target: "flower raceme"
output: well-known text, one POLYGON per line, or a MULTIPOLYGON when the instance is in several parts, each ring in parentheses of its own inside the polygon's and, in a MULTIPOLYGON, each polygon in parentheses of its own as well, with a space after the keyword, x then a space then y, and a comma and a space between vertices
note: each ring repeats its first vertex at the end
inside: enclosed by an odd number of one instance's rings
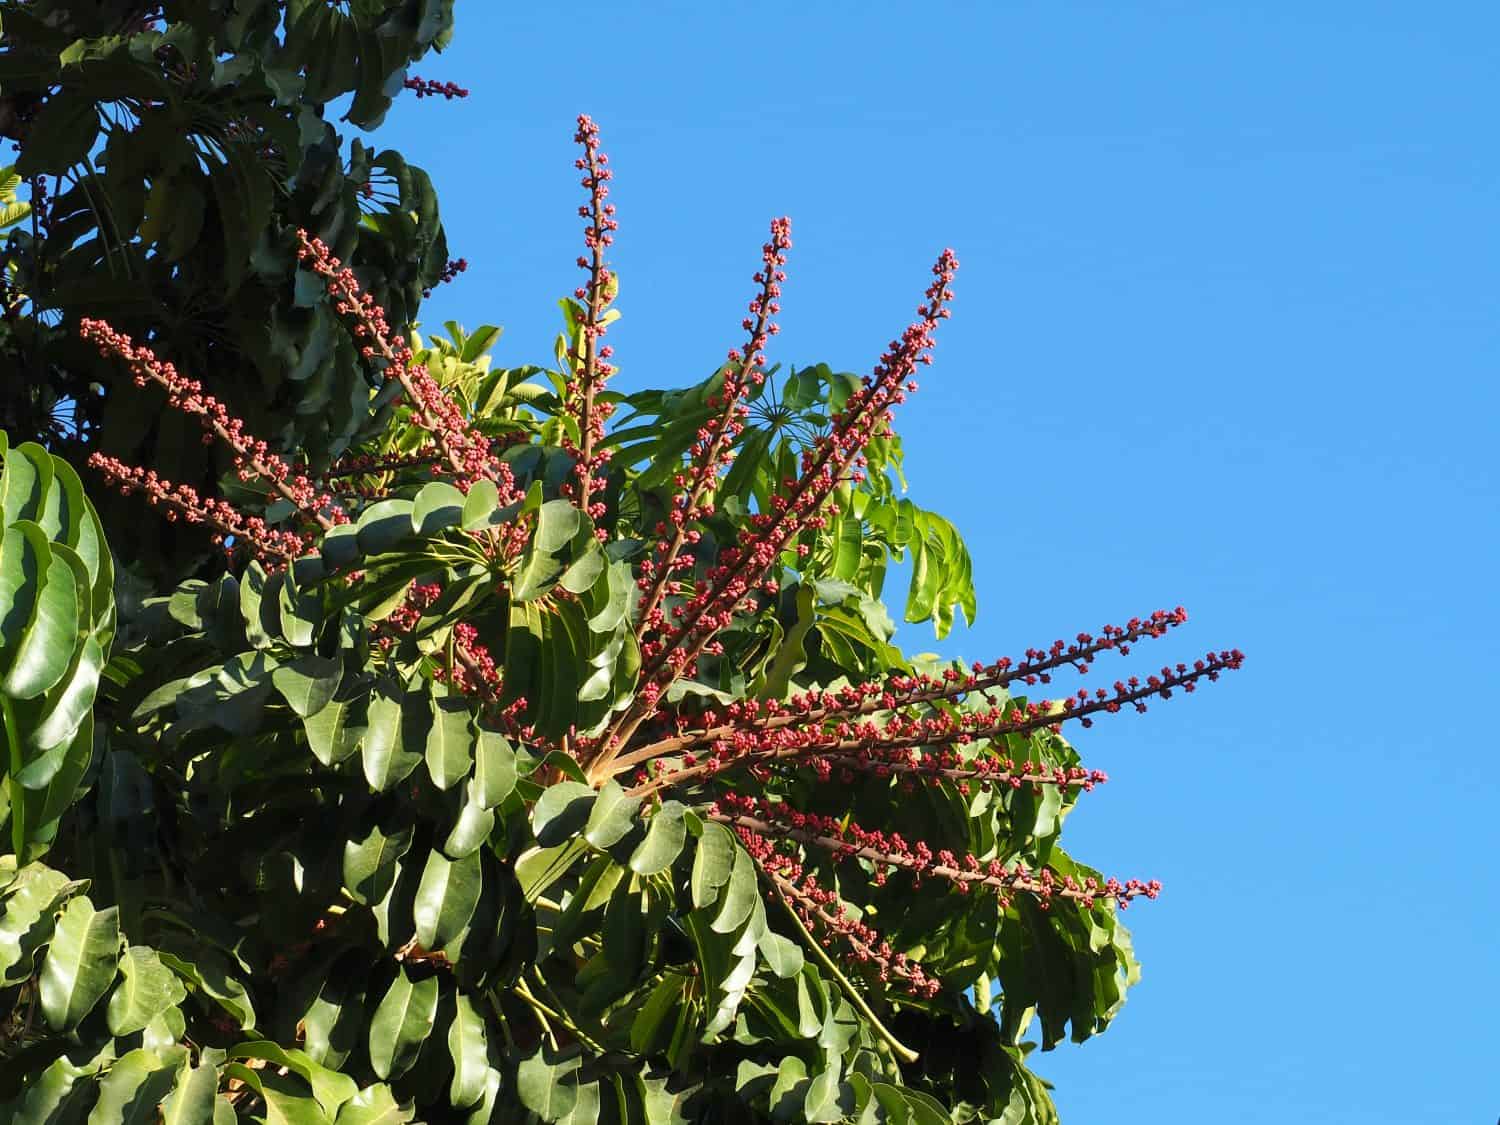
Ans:
MULTIPOLYGON (((823 944, 839 946, 874 976, 922 997, 935 995, 940 983, 913 958, 891 947, 812 867, 836 862, 844 885, 862 869, 877 887, 897 872, 967 892, 1091 910, 1156 897, 1160 884, 1060 874, 1041 862, 960 853, 836 816, 800 810, 779 792, 846 793, 874 785, 902 792, 930 789, 959 798, 1026 790, 1068 802, 1108 780, 1103 772, 1043 754, 1064 727, 1189 691, 1241 666, 1243 654, 1229 649, 1049 701, 1012 697, 1010 689, 1043 687, 1068 668, 1085 675, 1107 651, 1121 655, 1186 623, 1185 609, 1161 610, 1010 658, 932 673, 902 671, 829 688, 813 685, 716 707, 676 701, 673 686, 701 675, 700 658, 724 654, 723 637, 739 618, 767 611, 786 579, 809 581, 812 549, 836 512, 835 495, 864 482, 871 443, 890 434, 892 413, 916 387, 917 370, 931 362, 937 327, 950 315, 957 258, 943 250, 913 320, 801 451, 796 474, 774 482, 753 512, 739 515, 731 539, 704 535, 725 514, 718 494, 767 369, 792 239, 789 219, 776 218, 764 243, 739 346, 728 351, 706 398, 706 419, 669 467, 670 495, 660 518, 610 512, 605 487, 629 475, 611 463, 608 382, 615 370, 605 338, 618 285, 606 257, 618 226, 608 190, 612 174, 593 119, 578 117, 584 247, 555 415, 570 467, 553 489, 582 513, 578 522, 632 561, 632 612, 623 627, 641 656, 633 681, 601 722, 545 744, 521 723, 528 699, 506 699, 505 635, 489 635, 494 619, 476 611, 454 619, 445 654, 429 657, 425 674, 474 701, 482 719, 546 752, 568 753, 596 788, 620 779, 649 812, 669 793, 733 832, 756 863, 761 883, 823 944)), ((466 493, 482 481, 516 512, 509 523, 468 532, 492 567, 494 593, 507 599, 515 563, 539 524, 527 512, 505 449, 435 379, 348 268, 322 241, 299 231, 297 256, 318 277, 375 384, 392 384, 422 442, 413 453, 355 452, 316 475, 299 472, 171 365, 100 321, 83 321, 83 337, 127 364, 140 386, 152 385, 229 449, 241 480, 258 479, 296 511, 296 525, 282 528, 100 454, 91 462, 123 491, 142 490, 168 517, 206 525, 269 565, 284 565, 315 548, 317 535, 351 519, 342 503, 358 506, 386 494, 360 481, 441 478, 466 493)), ((444 599, 443 584, 416 578, 370 635, 375 660, 392 661, 444 599)), ((558 587, 538 600, 545 613, 574 595, 558 587)), ((457 96, 423 83, 417 96, 457 96)))

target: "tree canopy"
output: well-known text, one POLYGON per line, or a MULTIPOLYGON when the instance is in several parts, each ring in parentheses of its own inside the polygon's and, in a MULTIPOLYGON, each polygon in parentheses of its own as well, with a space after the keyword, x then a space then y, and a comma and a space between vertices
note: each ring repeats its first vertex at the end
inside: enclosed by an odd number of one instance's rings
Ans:
POLYGON ((615 213, 596 125, 579 117, 584 272, 545 364, 503 369, 490 358, 498 329, 419 334, 408 327, 421 289, 448 273, 434 206, 363 209, 360 180, 317 108, 348 94, 352 121, 373 125, 413 58, 448 34, 448 7, 432 3, 167 4, 92 22, 42 1, 4 7, 0 94, 27 129, 17 169, 34 187, 9 243, 4 353, 60 373, 7 402, 17 442, 0 444, 0 710, 7 740, 0 780, 0 1122, 330 1123, 679 1121, 1050 1122, 1057 1113, 1027 1054, 1104 1031, 1140 973, 1120 912, 1159 884, 1105 876, 1062 848, 1063 820, 1106 776, 1084 765, 1067 732, 1217 679, 1243 659, 1229 649, 1090 691, 1050 685, 1180 628, 1186 612, 1163 609, 984 664, 907 657, 884 599, 889 565, 911 562, 903 616, 943 634, 978 611, 968 552, 951 522, 906 497, 893 412, 916 387, 953 300, 957 257, 942 251, 912 321, 867 375, 769 362, 792 241, 789 221, 774 220, 753 272, 743 335, 701 384, 624 394, 611 387, 615 213), (160 220, 58 229, 68 209, 155 195, 161 176, 202 202, 191 238, 160 220), (145 500, 166 544, 146 567, 87 499, 109 487, 145 500), (174 106, 195 123, 224 108, 239 143, 301 154, 283 163, 230 155, 221 131, 125 143, 174 106), (204 333, 170 317, 188 292, 204 295, 204 333), (244 174, 267 186, 268 208, 220 186, 244 174), (86 118, 71 140, 38 123, 86 118), (323 159, 328 193, 303 179, 323 159))

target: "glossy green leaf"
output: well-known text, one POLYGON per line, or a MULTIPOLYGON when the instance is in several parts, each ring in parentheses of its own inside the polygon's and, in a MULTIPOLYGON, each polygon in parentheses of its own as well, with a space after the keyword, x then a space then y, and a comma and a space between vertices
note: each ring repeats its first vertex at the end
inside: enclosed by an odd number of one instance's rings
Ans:
POLYGON ((675 801, 666 801, 650 818, 645 838, 630 857, 629 866, 640 875, 650 875, 666 869, 674 862, 682 850, 686 839, 686 827, 683 819, 684 805, 675 801))
POLYGON ((565 780, 553 784, 542 793, 532 808, 531 823, 538 842, 545 848, 558 845, 580 834, 589 819, 596 793, 588 784, 565 780))
POLYGON ((697 844, 690 884, 693 906, 702 909, 717 901, 719 889, 729 881, 737 852, 735 840, 727 828, 715 822, 710 822, 705 825, 697 844))
POLYGON ((718 933, 727 934, 737 930, 750 916, 759 899, 759 895, 754 862, 743 848, 735 845, 731 871, 723 893, 719 911, 711 923, 712 930, 718 933))
POLYGON ((327 767, 339 764, 358 750, 366 732, 367 711, 365 699, 342 700, 335 698, 325 706, 305 718, 303 723, 309 747, 319 762, 327 767))
POLYGON ((479 801, 486 808, 495 808, 507 799, 515 787, 517 776, 515 753, 509 741, 501 735, 491 731, 481 730, 475 745, 474 783, 479 801))
POLYGON ((120 980, 110 997, 107 1007, 108 1027, 112 1035, 123 1036, 142 1030, 165 1009, 181 1003, 187 995, 178 977, 163 964, 154 950, 147 946, 133 945, 127 948, 119 963, 120 980))
POLYGON ((345 842, 343 854, 343 885, 355 901, 364 905, 373 905, 381 901, 390 891, 396 879, 399 861, 409 851, 414 835, 414 828, 409 826, 388 835, 378 825, 361 839, 345 842))
POLYGON ((374 1084, 362 1090, 341 1107, 334 1125, 405 1125, 413 1119, 414 1114, 411 1106, 398 1104, 389 1087, 383 1084, 374 1084))
POLYGON ((230 1059, 260 1059, 291 1071, 306 1081, 319 1105, 325 1113, 331 1116, 337 1113, 339 1107, 359 1093, 353 1078, 321 1065, 300 1049, 283 1047, 273 1041, 257 1040, 239 1044, 227 1051, 230 1059))
POLYGON ((447 1037, 449 1055, 453 1065, 453 1074, 450 1084, 449 1101, 454 1108, 466 1108, 480 1101, 484 1094, 489 1073, 487 1037, 484 1018, 469 997, 460 992, 455 995, 455 1006, 447 1037))
POLYGON ((443 844, 442 849, 449 857, 458 858, 466 856, 481 847, 492 831, 496 821, 495 810, 485 808, 480 798, 478 783, 471 779, 465 784, 465 799, 460 808, 459 815, 443 844))
POLYGON ((371 1065, 378 1078, 387 1079, 399 1077, 409 1070, 433 1028, 438 998, 438 980, 433 976, 414 983, 402 968, 375 1010, 369 1026, 368 1045, 371 1065))
POLYGON ((4 890, 0 903, 0 985, 18 984, 31 975, 33 955, 38 948, 50 940, 54 926, 53 913, 62 902, 82 885, 70 881, 62 872, 34 863, 22 868, 4 890))
POLYGON ((483 885, 482 871, 478 853, 472 853, 460 859, 450 860, 437 850, 430 853, 419 884, 413 906, 416 939, 423 948, 430 951, 443 949, 462 932, 474 915, 483 885))
POLYGON ((466 496, 462 512, 462 527, 467 530, 477 530, 488 526, 498 506, 498 490, 493 480, 481 479, 470 488, 466 496))
MULTIPOLYGON (((26 621, 15 638, 8 632, 1 638, 10 649, 0 690, 17 699, 31 699, 48 690, 62 678, 72 661, 77 638, 78 602, 73 569, 63 559, 54 557, 37 525, 23 522, 12 526, 30 541, 43 572, 26 621)), ((10 564, 8 556, 2 565, 10 564)))
POLYGON ((114 979, 119 960, 120 933, 118 908, 112 907, 97 911, 86 897, 77 897, 69 903, 58 923, 44 962, 38 986, 42 1010, 51 1028, 60 1031, 70 1030, 102 999, 114 979))
POLYGON ((426 709, 425 697, 412 696, 409 704, 402 695, 389 694, 382 691, 372 696, 367 708, 368 723, 362 745, 362 763, 365 776, 372 789, 383 792, 404 780, 423 758, 421 754, 405 747, 405 713, 416 705, 426 709))
POLYGON ((161 1125, 209 1125, 213 1118, 218 1079, 217 1067, 205 1064, 197 1066, 186 1066, 178 1071, 174 1088, 161 1106, 161 1125))
POLYGON ((425 761, 434 785, 443 790, 449 789, 467 776, 473 760, 471 748, 474 742, 468 700, 458 696, 442 697, 430 696, 431 722, 425 746, 425 761))
POLYGON ((465 495, 446 481, 433 481, 423 486, 414 501, 411 513, 412 529, 420 535, 433 535, 447 528, 457 526, 464 522, 465 495))
POLYGON ((586 839, 594 847, 602 850, 611 847, 625 836, 634 825, 637 812, 641 803, 640 799, 627 796, 616 781, 610 779, 600 790, 590 813, 584 833, 586 839))
POLYGON ((158 1107, 171 1091, 185 1052, 179 1047, 173 1055, 164 1058, 151 1051, 141 1048, 129 1052, 114 1062, 100 1083, 98 1099, 88 1119, 89 1125, 154 1125, 158 1117, 158 1107))
POLYGON ((342 661, 310 655, 276 667, 271 672, 272 683, 295 713, 303 719, 319 714, 330 704, 338 688, 342 672, 342 661))

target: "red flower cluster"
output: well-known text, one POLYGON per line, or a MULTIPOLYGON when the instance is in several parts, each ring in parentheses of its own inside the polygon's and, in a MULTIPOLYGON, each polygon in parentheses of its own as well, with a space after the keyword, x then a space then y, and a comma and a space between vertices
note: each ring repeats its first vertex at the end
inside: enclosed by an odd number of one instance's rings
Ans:
POLYGON ((608 167, 609 157, 599 149, 599 128, 588 115, 579 115, 574 139, 585 150, 574 166, 583 173, 580 183, 589 192, 589 203, 578 207, 578 215, 585 220, 584 239, 588 254, 577 259, 578 266, 589 274, 586 283, 575 290, 574 297, 583 304, 583 319, 578 328, 580 345, 571 355, 572 377, 566 382, 564 413, 573 420, 579 437, 564 436, 562 445, 575 459, 576 485, 565 486, 565 491, 577 501, 579 508, 596 521, 604 518, 605 506, 594 498, 603 483, 597 474, 610 459, 610 450, 597 448, 604 438, 606 422, 613 412, 613 404, 598 401, 598 394, 616 369, 609 361, 613 348, 601 342, 606 332, 605 312, 617 289, 617 281, 605 262, 605 251, 613 242, 613 233, 618 227, 615 204, 606 202, 613 173, 608 167))
POLYGON ((741 322, 750 335, 743 352, 731 350, 721 374, 722 387, 706 401, 708 408, 719 412, 697 432, 688 469, 674 476, 675 493, 668 522, 657 523, 653 533, 657 536, 653 555, 642 561, 638 585, 642 591, 636 633, 645 660, 660 656, 667 642, 662 638, 671 628, 661 607, 664 596, 677 586, 673 575, 693 570, 694 558, 683 553, 685 547, 699 542, 702 533, 693 525, 715 513, 714 490, 724 469, 733 461, 733 444, 742 432, 749 410, 746 401, 754 389, 764 382, 765 344, 780 328, 769 318, 778 311, 787 250, 792 246, 790 219, 782 218, 772 221, 769 241, 762 247, 762 269, 753 276, 760 289, 749 305, 750 316, 741 322))
POLYGON ((444 391, 423 365, 415 361, 410 345, 389 328, 383 311, 369 294, 363 291, 352 271, 341 263, 323 241, 298 231, 298 259, 324 280, 336 312, 349 322, 364 359, 377 363, 385 379, 399 381, 416 423, 432 435, 458 488, 465 490, 481 478, 495 481, 506 504, 517 498, 511 469, 492 454, 490 441, 471 425, 459 407, 444 391))
POLYGON ((95 452, 88 460, 89 466, 99 472, 126 497, 139 489, 168 522, 182 521, 206 526, 214 531, 214 542, 231 555, 239 548, 245 548, 265 565, 273 567, 284 565, 301 556, 309 546, 309 539, 294 532, 268 527, 261 518, 247 515, 221 499, 200 496, 190 485, 172 483, 149 470, 127 465, 115 458, 95 452))
POLYGON ((932 998, 940 991, 940 982, 926 973, 919 962, 895 950, 835 893, 821 887, 815 874, 806 871, 796 859, 777 850, 771 841, 746 827, 735 830, 748 852, 804 926, 827 948, 842 941, 856 964, 870 967, 882 983, 894 978, 913 996, 932 998))
POLYGON ((877 868, 872 881, 883 886, 891 869, 910 870, 919 884, 924 876, 935 876, 949 881, 962 894, 979 885, 998 891, 1002 905, 1008 905, 1011 892, 1031 894, 1045 910, 1054 897, 1071 900, 1088 909, 1104 899, 1124 905, 1136 897, 1157 898, 1162 886, 1158 881, 1127 880, 1061 877, 1046 868, 1033 872, 1025 863, 1007 865, 998 860, 982 861, 970 854, 958 854, 948 849, 933 850, 923 841, 909 843, 900 834, 869 830, 834 817, 803 813, 783 803, 728 793, 710 806, 709 819, 770 839, 783 839, 817 847, 838 860, 863 859, 877 868))
MULTIPOLYGON (((466 272, 469 264, 465 258, 449 259, 443 267, 434 286, 448 283, 456 279, 459 274, 466 272)), ((426 299, 431 296, 433 287, 423 288, 423 295, 426 299)))
POLYGON ((134 384, 141 388, 153 383, 166 391, 168 406, 197 418, 204 431, 205 445, 219 439, 233 451, 234 464, 240 480, 261 479, 324 530, 348 521, 348 517, 326 492, 320 492, 309 478, 292 470, 289 464, 269 450, 267 443, 248 434, 241 420, 232 416, 222 402, 204 391, 201 383, 181 375, 172 363, 161 361, 147 345, 136 346, 130 336, 117 332, 103 321, 84 318, 80 323, 80 337, 96 345, 102 356, 122 359, 132 372, 134 384))
POLYGON ((414 92, 418 100, 428 97, 442 96, 445 100, 468 98, 470 91, 450 81, 445 82, 421 78, 414 75, 403 80, 403 88, 414 92))

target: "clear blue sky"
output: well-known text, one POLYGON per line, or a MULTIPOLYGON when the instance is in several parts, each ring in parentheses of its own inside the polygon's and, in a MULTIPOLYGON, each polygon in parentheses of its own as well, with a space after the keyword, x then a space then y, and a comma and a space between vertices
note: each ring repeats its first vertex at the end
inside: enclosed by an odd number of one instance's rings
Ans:
POLYGON ((382 135, 435 176, 452 245, 473 267, 428 304, 429 322, 503 323, 500 363, 546 361, 579 242, 571 130, 577 111, 597 117, 616 171, 623 320, 612 333, 625 386, 676 385, 701 378, 734 342, 767 219, 792 215, 795 238, 775 359, 864 371, 911 314, 937 250, 951 244, 962 259, 956 308, 922 389, 901 415, 914 497, 956 520, 975 555, 981 618, 942 651, 986 659, 1180 601, 1194 620, 1140 653, 1141 667, 1233 644, 1248 652, 1247 668, 1207 690, 1100 724, 1077 739, 1086 759, 1114 780, 1082 801, 1065 834, 1075 854, 1114 874, 1163 879, 1162 900, 1130 911, 1146 976, 1106 1036, 1037 1057, 1068 1123, 1491 1122, 1500 1114, 1500 962, 1492 643, 1497 620, 1497 265, 1500 261, 1500 9, 1488 3, 1106 3, 497 4, 460 0, 455 46, 418 72, 472 87, 468 102, 400 101, 382 135))

